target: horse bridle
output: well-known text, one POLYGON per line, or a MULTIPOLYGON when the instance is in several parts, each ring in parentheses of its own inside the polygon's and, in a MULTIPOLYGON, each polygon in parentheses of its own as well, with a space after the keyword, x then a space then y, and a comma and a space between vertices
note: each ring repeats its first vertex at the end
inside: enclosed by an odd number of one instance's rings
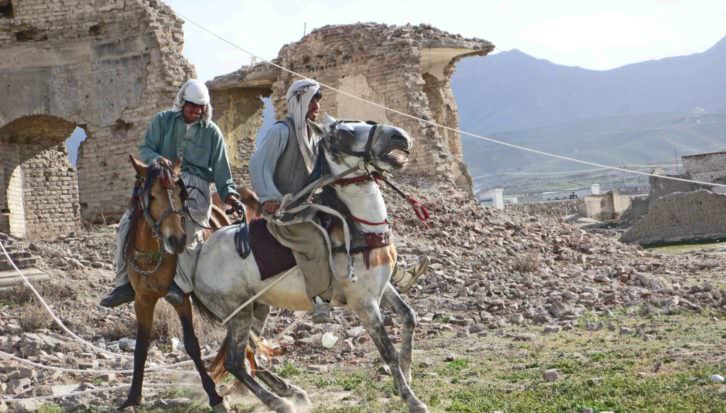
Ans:
POLYGON ((150 204, 149 199, 151 186, 139 196, 139 203, 146 222, 151 226, 152 234, 155 238, 160 239, 161 237, 160 227, 164 220, 170 215, 174 214, 183 215, 184 209, 185 187, 180 178, 172 182, 173 173, 169 168, 163 167, 160 178, 163 188, 166 190, 169 207, 163 212, 158 220, 154 219, 149 212, 150 204), (173 195, 174 189, 173 185, 179 185, 182 189, 182 205, 179 207, 176 206, 173 195))
MULTIPOLYGON (((151 228, 152 236, 159 241, 159 248, 158 257, 155 266, 150 270, 140 269, 136 262, 136 256, 139 252, 135 250, 135 255, 130 260, 130 264, 136 272, 146 276, 155 273, 160 267, 167 253, 161 244, 161 225, 166 218, 173 214, 184 215, 184 201, 186 197, 186 188, 180 178, 172 182, 173 173, 170 168, 162 167, 159 179, 163 187, 166 191, 169 207, 163 212, 158 220, 154 219, 149 210, 150 206, 150 193, 151 185, 144 189, 141 194, 136 195, 138 202, 138 206, 142 213, 146 222, 151 228), (174 201, 173 193, 174 189, 173 185, 180 185, 182 192, 182 205, 178 207, 174 201)), ((137 183, 138 187, 144 185, 143 181, 137 183)))

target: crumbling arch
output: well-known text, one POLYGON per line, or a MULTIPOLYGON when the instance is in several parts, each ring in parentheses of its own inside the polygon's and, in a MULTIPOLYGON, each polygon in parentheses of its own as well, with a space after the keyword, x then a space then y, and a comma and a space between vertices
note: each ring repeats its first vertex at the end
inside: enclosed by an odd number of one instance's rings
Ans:
POLYGON ((58 117, 46 115, 31 115, 18 118, 0 127, 0 231, 21 238, 37 238, 65 234, 77 230, 80 225, 80 212, 78 190, 78 181, 76 171, 68 161, 65 141, 76 126, 73 122, 58 117))

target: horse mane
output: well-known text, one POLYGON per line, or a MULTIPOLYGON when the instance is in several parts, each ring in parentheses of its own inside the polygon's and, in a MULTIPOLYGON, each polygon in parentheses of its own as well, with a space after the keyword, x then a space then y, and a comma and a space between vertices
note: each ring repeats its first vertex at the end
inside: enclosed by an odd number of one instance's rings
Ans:
POLYGON ((129 229, 123 242, 123 247, 124 257, 128 260, 130 252, 130 246, 134 238, 131 234, 136 227, 140 218, 143 217, 143 212, 139 205, 139 199, 141 195, 149 191, 154 181, 162 174, 162 168, 158 162, 152 162, 147 166, 146 173, 146 178, 142 181, 138 174, 133 189, 129 202, 129 209, 131 212, 129 218, 129 229))

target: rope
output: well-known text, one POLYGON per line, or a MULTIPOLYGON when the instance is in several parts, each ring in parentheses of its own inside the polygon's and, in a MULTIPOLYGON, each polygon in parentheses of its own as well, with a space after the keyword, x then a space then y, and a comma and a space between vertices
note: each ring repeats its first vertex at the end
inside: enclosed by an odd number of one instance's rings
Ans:
MULTIPOLYGON (((112 391, 130 387, 130 384, 119 384, 121 385, 96 388, 72 392, 60 395, 53 395, 39 396, 24 398, 12 398, 4 397, 0 398, 0 401, 7 402, 18 402, 34 400, 47 400, 70 397, 86 394, 112 391)), ((199 386, 189 383, 169 383, 163 384, 149 383, 145 383, 143 387, 162 388, 173 386, 195 388, 199 386)))
MULTIPOLYGON (((0 248, 10 264, 21 277, 24 283, 33 293, 44 308, 51 316, 56 324, 65 332, 77 341, 82 344, 101 353, 107 354, 116 358, 133 358, 133 356, 121 353, 112 352, 102 348, 82 338, 69 329, 67 327, 53 311, 37 290, 21 270, 17 266, 12 259, 1 241, 0 242, 0 248)), ((146 371, 177 371, 170 369, 192 363, 192 359, 185 361, 167 365, 163 365, 146 369, 146 371)), ((206 360, 213 358, 213 353, 202 358, 206 360)), ((1 351, 0 354, 8 356, 15 357, 1 351)), ((115 370, 112 372, 126 372, 127 370, 119 371, 115 370)), ((86 372, 91 372, 94 370, 83 370, 86 372)), ((110 371, 101 371, 107 373, 110 371)), ((53 367, 51 366, 43 366, 46 367, 53 367)))
POLYGON ((222 325, 226 325, 229 321, 243 309, 262 295, 277 284, 284 279, 296 269, 299 267, 294 266, 281 275, 275 280, 266 286, 257 293, 243 303, 239 306, 229 315, 222 321, 222 325))
POLYGON ((99 352, 117 357, 122 356, 129 358, 131 356, 111 352, 96 345, 84 339, 77 335, 69 329, 66 326, 56 315, 47 303, 25 275, 16 265, 5 248, 2 242, 0 242, 0 248, 8 260, 8 261, 14 269, 21 277, 25 285, 30 289, 41 304, 51 316, 56 324, 65 332, 82 344, 99 352))
MULTIPOLYGON (((60 367, 43 364, 19 357, 12 354, 0 351, 0 356, 7 359, 13 360, 19 363, 32 367, 55 371, 70 373, 87 374, 133 374, 133 369, 118 370, 106 369, 80 369, 60 367)), ((176 370, 159 367, 154 367, 145 369, 146 372, 187 373, 192 374, 192 371, 184 370, 176 370)), ((191 363, 191 360, 182 363, 191 363)))
MULTIPOLYGON (((702 185, 726 188, 726 184, 722 184, 669 176, 653 174, 595 162, 587 161, 530 148, 510 143, 443 125, 431 120, 427 120, 405 112, 397 110, 326 84, 319 82, 321 86, 334 92, 367 104, 404 117, 413 120, 429 125, 492 143, 544 156, 590 166, 633 174, 702 185)), ((289 74, 302 78, 309 77, 268 60, 264 59, 219 35, 184 15, 175 11, 178 16, 212 36, 259 61, 274 67, 289 74)))

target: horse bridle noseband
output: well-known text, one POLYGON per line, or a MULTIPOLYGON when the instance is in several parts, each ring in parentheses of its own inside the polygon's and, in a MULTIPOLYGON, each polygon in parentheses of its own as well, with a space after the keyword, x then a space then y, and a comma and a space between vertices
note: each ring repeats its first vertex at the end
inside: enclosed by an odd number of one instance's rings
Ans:
MULTIPOLYGON (((143 270, 137 265, 136 260, 137 250, 129 261, 134 270, 143 275, 149 275, 155 273, 160 267, 167 253, 161 244, 161 225, 166 218, 173 214, 183 215, 185 210, 184 207, 184 202, 186 198, 186 188, 180 178, 172 182, 173 173, 170 168, 165 167, 161 167, 160 179, 163 187, 166 191, 169 207, 163 212, 158 220, 154 219, 149 212, 150 204, 150 193, 151 185, 149 184, 148 188, 144 188, 142 193, 134 195, 138 202, 137 206, 141 211, 147 224, 151 227, 152 236, 159 241, 159 246, 158 257, 155 266, 150 270, 143 270), (173 185, 180 185, 182 192, 182 204, 179 208, 174 201, 173 193, 174 189, 173 185)), ((143 180, 139 177, 137 180, 137 188, 143 188, 143 180)))
POLYGON ((160 227, 163 221, 170 215, 174 214, 183 215, 184 211, 184 198, 185 188, 181 179, 177 179, 172 183, 173 172, 169 169, 162 166, 162 170, 160 178, 163 188, 166 190, 169 207, 163 212, 158 220, 154 220, 149 211, 150 206, 149 197, 150 187, 139 196, 139 203, 145 220, 151 227, 153 237, 160 239, 161 237, 160 227), (182 189, 182 205, 177 207, 173 198, 174 185, 179 185, 182 189))

